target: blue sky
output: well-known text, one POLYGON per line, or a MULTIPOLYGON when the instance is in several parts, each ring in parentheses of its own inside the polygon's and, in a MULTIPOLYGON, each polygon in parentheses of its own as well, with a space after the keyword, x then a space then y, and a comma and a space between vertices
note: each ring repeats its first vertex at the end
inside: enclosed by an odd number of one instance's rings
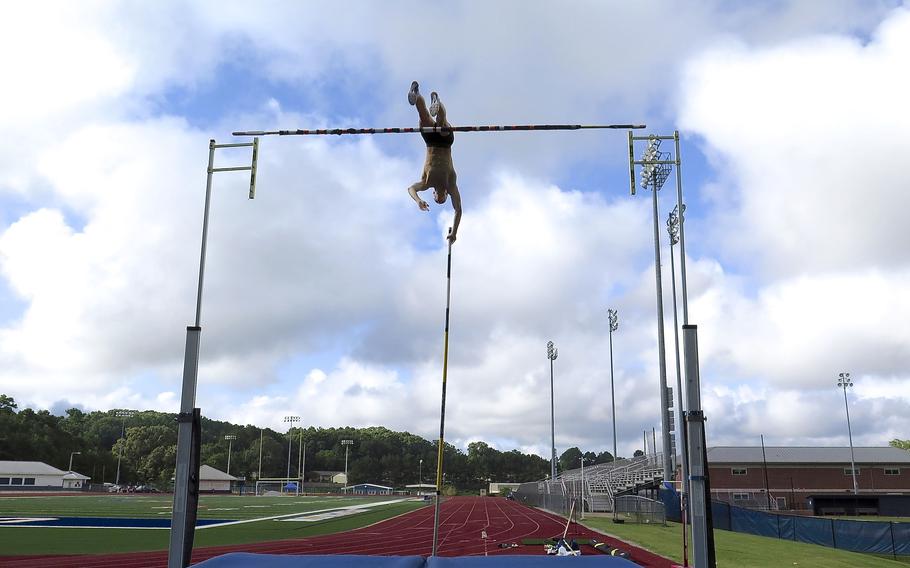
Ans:
MULTIPOLYGON (((453 124, 648 123, 650 133, 681 131, 691 322, 699 325, 704 398, 711 444, 755 444, 762 433, 769 444, 835 445, 847 443, 836 373, 853 372, 852 412, 858 444, 881 445, 910 431, 909 306, 903 298, 909 259, 904 249, 901 159, 910 130, 900 109, 910 94, 902 69, 910 52, 910 9, 902 2, 803 1, 756 3, 654 1, 638 3, 446 3, 428 19, 424 3, 355 3, 345 9, 275 2, 251 9, 242 3, 45 3, 22 7, 0 27, 1 70, 18 84, 0 98, 0 390, 25 405, 44 408, 178 408, 185 325, 192 324, 208 138, 230 143, 232 130, 353 126, 411 126, 417 121, 404 96, 412 79, 441 94, 453 124)), ((216 174, 203 308, 203 333, 198 404, 209 417, 280 428, 284 414, 301 415, 306 426, 383 425, 433 438, 437 431, 445 284, 445 231, 453 216, 449 204, 421 213, 404 191, 420 174, 424 149, 416 135, 263 138, 256 200, 246 200, 246 174, 216 174)), ((448 434, 457 445, 477 439, 546 455, 549 432, 547 340, 557 343, 557 446, 602 450, 611 445, 606 308, 619 309, 621 330, 614 336, 620 454, 640 448, 641 432, 659 424, 653 245, 649 195, 629 196, 626 132, 461 133, 453 151, 466 213, 454 252, 448 434)), ((675 203, 673 176, 660 197, 668 381, 675 384, 666 215, 675 203)), ((219 166, 245 160, 240 151, 218 153, 219 166)))

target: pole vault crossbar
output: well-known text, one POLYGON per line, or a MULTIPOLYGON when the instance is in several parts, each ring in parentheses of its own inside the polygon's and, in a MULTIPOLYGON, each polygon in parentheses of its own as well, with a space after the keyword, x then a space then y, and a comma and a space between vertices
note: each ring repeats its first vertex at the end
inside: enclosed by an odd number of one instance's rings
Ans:
POLYGON ((262 136, 275 135, 282 136, 305 135, 339 135, 378 134, 427 133, 470 132, 538 131, 572 130, 593 129, 622 129, 627 130, 644 129, 647 125, 627 124, 599 125, 558 124, 541 124, 537 125, 500 125, 476 126, 424 127, 368 128, 303 129, 262 131, 236 131, 231 134, 235 136, 262 136))

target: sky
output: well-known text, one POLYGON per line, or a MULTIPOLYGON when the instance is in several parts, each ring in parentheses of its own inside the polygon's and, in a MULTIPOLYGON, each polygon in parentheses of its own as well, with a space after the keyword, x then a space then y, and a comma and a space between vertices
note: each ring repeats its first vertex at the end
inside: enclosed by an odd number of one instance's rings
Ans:
MULTIPOLYGON (((259 2, 40 2, 7 5, 0 27, 0 71, 7 81, 0 98, 0 390, 26 408, 179 410, 186 327, 194 323, 209 140, 241 143, 232 130, 415 126, 417 118, 405 95, 413 79, 425 93, 438 90, 452 124, 647 123, 639 135, 680 133, 680 170, 685 203, 689 322, 698 326, 699 358, 708 445, 847 445, 846 412, 837 374, 848 371, 855 385, 847 393, 854 444, 877 447, 910 434, 910 260, 903 213, 910 205, 902 162, 910 145, 910 75, 910 3, 872 0, 480 2, 259 2)), ((209 418, 285 430, 284 415, 300 415, 304 427, 380 426, 438 438, 446 293, 446 231, 454 216, 449 203, 422 213, 405 191, 420 176, 425 149, 418 135, 261 138, 256 197, 248 200, 248 172, 214 173, 201 316, 202 333, 197 404, 209 418)), ((607 308, 619 310, 612 355, 619 455, 641 449, 643 433, 661 425, 652 207, 649 190, 630 195, 627 131, 587 130, 567 132, 460 133, 452 150, 465 212, 453 254, 445 439, 460 447, 479 439, 501 449, 550 454, 549 340, 560 350, 554 365, 556 447, 612 450, 611 375, 607 308)), ((675 171, 658 197, 668 383, 676 383, 667 215, 675 204, 675 171)), ((216 167, 249 165, 249 149, 219 149, 216 167)))

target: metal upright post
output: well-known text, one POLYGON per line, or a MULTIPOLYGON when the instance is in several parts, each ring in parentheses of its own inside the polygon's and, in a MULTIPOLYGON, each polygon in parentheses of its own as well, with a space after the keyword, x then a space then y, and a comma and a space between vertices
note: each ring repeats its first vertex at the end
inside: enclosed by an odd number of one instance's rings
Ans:
POLYGON ((345 484, 346 486, 344 491, 347 492, 347 489, 350 485, 348 477, 348 453, 349 447, 353 444, 353 440, 346 439, 341 441, 342 445, 344 445, 345 449, 345 484))
POLYGON ((613 348, 612 333, 618 330, 618 312, 614 309, 608 309, 609 336, 611 394, 611 399, 613 451, 613 460, 618 459, 617 452, 616 410, 615 407, 614 372, 613 348))
POLYGON ((176 467, 172 517, 168 554, 168 568, 183 568, 189 565, 192 551, 198 495, 199 447, 194 445, 199 439, 200 410, 195 407, 201 333, 201 310, 213 174, 217 172, 246 170, 251 172, 250 199, 254 197, 256 164, 258 159, 258 137, 251 143, 216 144, 214 139, 209 141, 209 151, 201 246, 194 326, 187 326, 180 411, 177 418, 178 426, 176 467), (214 167, 215 149, 226 147, 251 147, 253 151, 252 166, 219 168, 214 167))
POLYGON ((581 460, 581 519, 584 520, 585 518, 585 481, 584 467, 585 459, 584 455, 582 455, 581 460))
MULTIPOLYGON (((135 412, 131 410, 119 410, 115 412, 115 416, 122 418, 121 439, 125 442, 125 420, 133 416, 135 412)), ((120 471, 123 448, 123 443, 121 443, 118 453, 118 457, 116 474, 115 485, 120 486, 120 471)))
POLYGON ((658 192, 660 187, 658 183, 658 172, 655 167, 652 171, 652 199, 655 258, 656 293, 657 309, 660 394, 662 433, 662 440, 664 479, 669 479, 673 471, 672 462, 673 452, 670 441, 670 428, 668 390, 666 376, 664 317, 662 294, 662 287, 660 255, 658 192))
POLYGON ((671 277, 672 283, 673 311, 676 372, 677 378, 677 390, 678 422, 679 426, 677 439, 681 440, 680 457, 681 475, 682 479, 681 490, 682 495, 688 493, 688 460, 686 426, 684 411, 681 362, 680 357, 679 326, 678 318, 675 267, 673 246, 679 243, 679 229, 685 209, 685 204, 681 209, 682 213, 678 215, 679 207, 675 208, 670 214, 667 223, 670 242, 671 277))
POLYGON ((679 131, 675 130, 673 136, 675 144, 675 160, 677 184, 677 207, 680 212, 679 219, 680 268, 681 282, 681 291, 683 311, 683 324, 688 325, 687 281, 685 243, 685 208, 683 197, 681 171, 681 163, 679 137, 679 131))
POLYGON ((262 474, 262 456, 263 436, 264 430, 260 427, 260 434, 259 457, 259 465, 258 469, 257 482, 261 480, 262 474))
POLYGON ((555 416, 554 373, 554 362, 558 355, 558 349, 554 347, 554 343, 550 340, 547 344, 547 356, 550 362, 550 375, 551 397, 551 481, 555 481, 557 472, 556 465, 555 432, 555 416))
POLYGON ((303 427, 300 430, 300 440, 297 444, 297 495, 300 495, 300 486, 303 485, 303 427))
POLYGON ((224 438, 229 441, 229 445, 226 474, 230 475, 230 466, 231 458, 232 442, 237 439, 237 435, 225 435, 224 438))
POLYGON ((629 135, 630 175, 630 193, 635 196, 635 164, 642 165, 641 185, 645 190, 650 185, 652 190, 653 230, 653 237, 655 253, 655 273, 658 333, 659 386, 660 394, 662 437, 662 466, 664 470, 664 479, 673 472, 673 452, 670 436, 670 399, 667 386, 664 335, 664 315, 663 308, 660 257, 658 192, 668 177, 670 169, 675 162, 668 160, 667 154, 659 150, 662 140, 671 138, 666 136, 650 135, 646 137, 635 137, 630 130, 629 135), (648 145, 642 160, 634 160, 634 140, 647 140, 648 145))
POLYGON ((697 326, 684 324, 683 328, 688 400, 686 418, 688 423, 689 445, 690 487, 689 500, 692 518, 693 559, 695 568, 715 568, 716 564, 714 547, 713 526, 710 503, 710 488, 704 420, 704 414, 701 408, 697 334, 697 326))
POLYGON ((852 431, 846 392, 847 387, 852 387, 853 383, 850 377, 850 373, 839 373, 839 379, 838 386, 843 388, 845 408, 848 428, 848 434, 850 446, 851 462, 851 469, 854 495, 858 495, 858 484, 856 474, 854 451, 852 439, 852 431))
POLYGON ((293 428, 295 423, 300 421, 300 416, 292 415, 294 416, 284 416, 284 423, 289 423, 289 430, 288 434, 289 438, 289 443, 288 456, 287 469, 285 485, 290 482, 291 460, 291 452, 293 437, 293 428))

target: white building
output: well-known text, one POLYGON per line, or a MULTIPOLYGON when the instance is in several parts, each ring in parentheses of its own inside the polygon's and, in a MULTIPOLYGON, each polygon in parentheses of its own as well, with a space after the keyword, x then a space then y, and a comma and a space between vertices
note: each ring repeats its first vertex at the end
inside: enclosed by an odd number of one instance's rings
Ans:
POLYGON ((0 461, 0 490, 21 490, 29 488, 76 488, 81 489, 90 478, 75 472, 67 472, 41 462, 27 461, 0 461))
POLYGON ((356 495, 392 495, 392 487, 383 486, 375 484, 366 483, 362 483, 351 486, 344 487, 344 493, 352 493, 356 495))
POLYGON ((71 471, 64 473, 62 480, 63 487, 67 489, 81 489, 90 479, 90 477, 71 471))
POLYGON ((240 481, 240 478, 235 477, 208 465, 202 465, 200 468, 200 477, 199 492, 230 492, 232 483, 236 481, 240 481))

